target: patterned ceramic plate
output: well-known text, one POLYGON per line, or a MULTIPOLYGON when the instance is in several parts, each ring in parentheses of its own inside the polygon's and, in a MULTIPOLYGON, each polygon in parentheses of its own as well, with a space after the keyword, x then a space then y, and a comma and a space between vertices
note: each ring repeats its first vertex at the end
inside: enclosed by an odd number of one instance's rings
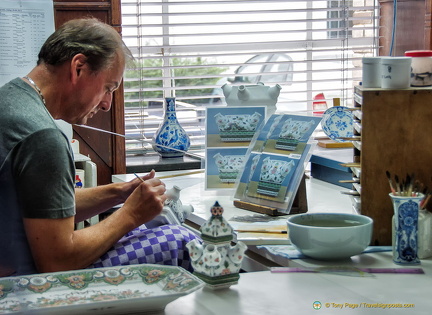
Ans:
POLYGON ((182 296, 197 290, 204 286, 204 282, 181 267, 145 264, 141 265, 88 269, 66 272, 49 273, 17 277, 0 278, 0 314, 26 313, 24 314, 83 314, 91 311, 91 314, 105 314, 155 311, 164 309, 168 303, 182 296))
POLYGON ((351 111, 347 107, 339 106, 335 106, 326 110, 322 117, 321 124, 323 130, 326 135, 331 139, 340 142, 344 142, 345 140, 339 138, 344 137, 353 137, 353 115, 351 111))

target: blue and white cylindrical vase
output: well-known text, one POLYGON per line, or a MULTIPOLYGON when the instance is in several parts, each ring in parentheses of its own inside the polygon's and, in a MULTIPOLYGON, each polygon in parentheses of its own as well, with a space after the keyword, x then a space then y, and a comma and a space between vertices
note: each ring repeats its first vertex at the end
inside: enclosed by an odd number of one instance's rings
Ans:
POLYGON ((157 152, 164 158, 183 157, 185 152, 190 148, 190 139, 186 132, 179 123, 176 116, 176 105, 175 98, 171 97, 167 97, 165 100, 165 108, 164 119, 155 134, 153 148, 157 152))
POLYGON ((393 261, 398 264, 421 264, 418 255, 418 218, 420 201, 424 198, 424 194, 418 194, 418 196, 400 196, 389 193, 390 197, 392 201, 394 210, 393 223, 393 261))

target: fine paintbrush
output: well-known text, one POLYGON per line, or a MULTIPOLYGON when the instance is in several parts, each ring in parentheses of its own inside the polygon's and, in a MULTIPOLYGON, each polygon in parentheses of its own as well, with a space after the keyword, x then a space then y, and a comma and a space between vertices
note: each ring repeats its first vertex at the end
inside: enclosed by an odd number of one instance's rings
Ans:
MULTIPOLYGON (((154 145, 163 148, 175 151, 184 153, 186 155, 192 156, 200 159, 204 158, 202 156, 195 154, 182 150, 158 144, 157 145, 154 141, 147 139, 139 139, 139 141, 140 141, 154 145)), ((81 125, 73 124, 76 126, 85 128, 110 134, 122 137, 126 139, 130 139, 135 140, 135 138, 128 137, 124 135, 117 133, 98 128, 85 125, 81 125)))
POLYGON ((396 192, 393 185, 390 173, 389 171, 386 171, 386 173, 389 183, 391 191, 393 194, 394 195, 395 195, 395 191, 396 192))
POLYGON ((360 179, 356 178, 354 178, 350 180, 340 180, 337 182, 344 183, 359 183, 360 181, 360 179))
POLYGON ((263 229, 259 230, 261 229, 253 230, 255 229, 242 229, 240 230, 235 230, 236 232, 245 233, 262 233, 279 234, 286 234, 288 233, 287 230, 279 230, 263 229))
POLYGON ((352 163, 340 163, 339 165, 343 166, 344 167, 356 167, 360 168, 361 166, 361 164, 359 163, 354 162, 352 163))
POLYGON ((431 196, 429 193, 420 203, 420 209, 424 210, 426 207, 428 202, 429 202, 431 196))
POLYGON ((142 178, 135 173, 134 174, 137 178, 143 182, 145 182, 143 178, 142 178))
POLYGON ((407 174, 406 185, 407 185, 406 192, 407 196, 411 196, 412 195, 413 187, 413 183, 412 181, 414 177, 414 176, 415 175, 411 176, 407 174))
MULTIPOLYGON (((162 176, 157 176, 158 179, 164 179, 176 177, 191 175, 197 174, 204 173, 204 170, 198 170, 196 171, 186 171, 181 173, 168 175, 162 176)), ((135 173, 134 174, 134 175, 143 181, 141 177, 135 173)))
POLYGON ((347 191, 339 191, 343 194, 354 196, 360 196, 360 193, 358 191, 354 190, 351 190, 347 191))
POLYGON ((395 179, 397 192, 398 195, 401 195, 401 190, 399 184, 399 179, 397 175, 395 175, 395 179))
POLYGON ((405 178, 400 181, 398 175, 394 175, 395 185, 394 187, 393 183, 392 178, 389 171, 386 171, 386 175, 389 183, 392 194, 396 196, 419 196, 422 192, 425 197, 422 201, 423 203, 427 197, 429 193, 427 188, 419 180, 415 179, 415 174, 407 174, 405 178))

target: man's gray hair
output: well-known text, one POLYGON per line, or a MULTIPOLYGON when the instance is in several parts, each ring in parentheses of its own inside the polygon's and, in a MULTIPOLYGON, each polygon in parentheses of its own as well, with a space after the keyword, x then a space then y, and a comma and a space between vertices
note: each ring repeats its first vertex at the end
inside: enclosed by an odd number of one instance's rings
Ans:
POLYGON ((94 18, 87 18, 83 19, 77 19, 68 21, 60 27, 46 40, 41 49, 38 56, 38 65, 42 63, 55 66, 70 60, 76 55, 80 53, 87 57, 87 62, 92 71, 96 72, 109 68, 115 61, 118 53, 120 53, 125 61, 133 59, 131 52, 125 45, 117 31, 112 27, 94 18))

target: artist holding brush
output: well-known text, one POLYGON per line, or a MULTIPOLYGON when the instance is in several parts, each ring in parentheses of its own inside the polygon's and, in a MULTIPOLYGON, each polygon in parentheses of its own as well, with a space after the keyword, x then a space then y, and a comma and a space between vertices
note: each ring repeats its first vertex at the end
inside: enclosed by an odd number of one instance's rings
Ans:
POLYGON ((106 111, 110 110, 113 91, 118 88, 121 82, 126 62, 131 56, 117 32, 111 27, 94 19, 80 19, 67 22, 49 37, 41 49, 36 67, 26 76, 14 79, 0 88, 0 276, 48 272, 126 264, 151 263, 178 265, 190 269, 189 258, 184 245, 196 236, 181 226, 162 226, 149 230, 142 225, 161 213, 166 196, 164 184, 151 173, 141 179, 125 183, 117 183, 74 191, 75 170, 73 156, 68 139, 57 126, 54 119, 61 119, 72 124, 83 124, 100 110, 106 111), (74 230, 74 224, 123 203, 122 207, 100 223, 80 230, 74 230))

